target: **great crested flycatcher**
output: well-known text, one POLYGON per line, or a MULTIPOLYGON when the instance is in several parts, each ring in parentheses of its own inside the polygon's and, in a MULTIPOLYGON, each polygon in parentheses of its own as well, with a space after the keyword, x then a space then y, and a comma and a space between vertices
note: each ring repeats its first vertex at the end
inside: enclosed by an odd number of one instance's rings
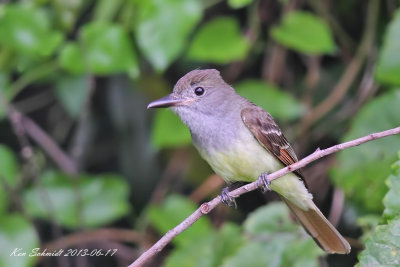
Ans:
MULTIPOLYGON (((264 183, 266 188, 273 190, 279 194, 306 230, 323 250, 329 253, 348 254, 351 248, 349 244, 326 218, 312 201, 312 196, 308 191, 300 170, 290 173, 271 182, 268 181, 267 174, 278 170, 294 163, 298 160, 292 148, 271 115, 263 109, 237 94, 234 89, 223 80, 217 70, 211 69, 204 70, 194 70, 188 73, 178 81, 171 94, 149 104, 148 108, 170 107, 190 129, 193 142, 201 155, 211 166, 227 183, 240 182, 254 182, 257 178, 264 183)), ((230 198, 226 188, 222 192, 222 197, 227 202, 230 198)))

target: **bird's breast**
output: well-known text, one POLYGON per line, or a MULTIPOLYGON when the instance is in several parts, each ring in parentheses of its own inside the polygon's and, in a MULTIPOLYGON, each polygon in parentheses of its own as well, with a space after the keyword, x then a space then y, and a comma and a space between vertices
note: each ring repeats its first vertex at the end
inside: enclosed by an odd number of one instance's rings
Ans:
POLYGON ((197 148, 204 159, 208 162, 215 172, 221 176, 225 181, 230 182, 240 181, 249 182, 256 180, 261 173, 275 171, 281 168, 282 164, 268 151, 262 147, 246 127, 237 130, 236 134, 221 136, 224 140, 214 141, 209 140, 208 145, 204 146, 195 142, 197 148), (217 145, 212 145, 214 143, 217 145))

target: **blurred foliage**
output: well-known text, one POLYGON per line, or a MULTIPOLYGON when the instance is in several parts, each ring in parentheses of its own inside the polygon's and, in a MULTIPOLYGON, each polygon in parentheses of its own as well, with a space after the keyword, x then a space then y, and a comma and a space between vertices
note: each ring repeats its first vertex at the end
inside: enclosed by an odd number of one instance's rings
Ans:
POLYGON ((248 99, 267 110, 273 117, 279 120, 292 120, 297 118, 302 114, 303 108, 300 102, 299 102, 290 95, 270 84, 261 81, 253 80, 245 80, 234 86, 238 94, 248 99))
MULTIPOLYGON (((156 206, 150 206, 147 212, 150 220, 154 225, 161 233, 165 233, 172 228, 178 224, 190 214, 196 210, 196 205, 188 200, 181 196, 171 195, 163 203, 162 207, 156 206)), ((193 241, 203 236, 208 233, 211 229, 210 223, 207 218, 203 217, 192 227, 177 237, 174 241, 179 245, 183 246, 188 245, 188 242, 193 241)))
MULTIPOLYGON (((5 73, 1 73, 0 71, 0 92, 3 96, 4 98, 8 100, 10 97, 10 90, 6 90, 9 88, 9 78, 5 73)), ((5 105, 0 105, 0 120, 1 120, 5 117, 5 113, 6 109, 4 106, 5 105)))
POLYGON ((331 31, 324 21, 311 13, 298 11, 286 14, 283 18, 282 24, 274 27, 271 30, 271 36, 279 43, 297 51, 308 54, 316 54, 331 53, 335 51, 335 46, 331 31))
MULTIPOLYGON (((381 200, 384 196, 387 190, 384 182, 387 176, 390 172, 390 167, 395 158, 400 146, 400 136, 394 136, 371 142, 359 147, 349 149, 339 152, 338 157, 338 166, 332 170, 333 179, 348 195, 354 201, 370 211, 378 211, 382 210, 382 204, 381 200), (358 184, 364 184, 363 190, 358 190, 358 184)), ((370 101, 357 115, 354 119, 351 128, 341 141, 348 141, 368 134, 377 131, 393 128, 399 125, 398 114, 400 114, 400 90, 392 90, 375 99, 370 101)))
POLYGON ((20 253, 29 252, 33 249, 39 247, 39 240, 37 234, 33 225, 22 216, 18 214, 10 214, 6 216, 2 216, 0 223, 0 266, 32 266, 35 261, 36 261, 35 257, 23 256, 17 256, 20 253), (11 256, 12 253, 14 253, 15 256, 11 256))
POLYGON ((398 38, 400 31, 400 10, 395 13, 394 18, 388 26, 386 31, 383 46, 380 55, 376 70, 376 77, 380 82, 389 84, 397 86, 400 85, 400 78, 398 74, 400 71, 400 60, 399 56, 397 52, 400 48, 400 42, 398 38))
MULTIPOLYGON (((166 266, 265 266, 318 266, 318 257, 323 254, 314 241, 307 236, 302 227, 294 223, 289 216, 287 207, 282 203, 273 203, 267 206, 262 207, 251 213, 243 224, 243 229, 234 223, 227 223, 220 229, 213 229, 208 218, 203 217, 191 227, 184 232, 175 239, 176 248, 166 260, 166 266)), ((162 206, 149 208, 149 217, 151 222, 162 235, 179 223, 196 209, 196 205, 181 197, 172 195, 167 198, 162 206)))
POLYGON ((177 146, 182 145, 189 144, 191 141, 190 133, 188 129, 181 121, 178 116, 174 114, 171 110, 161 109, 156 111, 153 128, 152 135, 152 140, 155 145, 160 148, 165 147, 177 146))
POLYGON ((127 201, 128 193, 127 185, 119 176, 103 174, 95 176, 87 175, 82 175, 79 177, 75 177, 76 181, 73 180, 65 174, 53 172, 45 172, 41 177, 41 185, 29 188, 25 191, 23 197, 24 205, 29 213, 38 218, 52 219, 52 215, 59 224, 69 228, 86 227, 93 227, 110 222, 126 214, 129 210, 129 205, 127 201), (47 196, 43 197, 43 190, 47 191, 47 196))
POLYGON ((138 70, 136 57, 132 49, 132 45, 125 30, 122 26, 104 22, 93 22, 85 25, 82 29, 78 43, 71 42, 67 43, 61 52, 60 57, 60 65, 72 73, 84 73, 88 71, 94 74, 110 74, 125 71, 133 77, 137 76, 138 70))
POLYGON ((199 1, 195 0, 157 0, 141 1, 134 1, 135 5, 138 9, 138 15, 133 25, 136 32, 136 39, 140 48, 156 70, 161 71, 165 70, 170 63, 178 57, 185 47, 188 36, 202 16, 202 7, 199 1))
POLYGON ((400 196, 399 192, 400 178, 400 151, 398 154, 398 161, 393 164, 392 169, 392 173, 387 180, 389 191, 386 195, 384 200, 385 210, 382 219, 383 223, 377 226, 371 234, 370 234, 365 242, 365 250, 359 254, 359 259, 360 261, 358 266, 398 266, 400 263, 400 216, 398 211, 400 210, 400 196))
MULTIPOLYGON (((216 68, 238 93, 264 108, 274 116, 300 156, 308 155, 318 147, 325 147, 400 125, 400 79, 400 9, 397 1, 361 0, 344 1, 192 0, 76 0, 72 1, 52 0, 22 1, 1 1, 0 11, 0 266, 74 266, 79 261, 74 259, 60 265, 59 259, 45 259, 39 263, 37 257, 9 257, 15 247, 28 251, 88 229, 95 231, 106 227, 131 229, 138 238, 130 242, 117 234, 114 241, 130 253, 117 253, 112 262, 90 263, 99 266, 111 266, 130 261, 156 239, 154 230, 161 235, 180 222, 199 206, 184 197, 199 187, 190 198, 198 202, 220 192, 220 184, 207 179, 207 187, 200 187, 199 178, 211 173, 190 145, 191 139, 188 129, 170 110, 146 111, 148 102, 171 92, 174 83, 185 73, 196 68, 216 68), (322 110, 321 118, 307 125, 307 118, 322 110)), ((255 193, 236 210, 205 216, 177 238, 162 256, 154 259, 154 266, 340 266, 352 266, 360 249, 354 246, 350 256, 324 257, 322 252, 297 224, 293 223, 285 206, 275 203, 260 208, 266 201, 254 198, 255 193)), ((307 181, 324 213, 340 206, 343 211, 338 227, 345 235, 357 239, 363 231, 365 249, 359 256, 361 266, 398 265, 399 197, 399 162, 390 169, 400 148, 400 137, 393 136, 342 151, 335 156, 335 164, 322 159, 303 171, 311 178, 307 181), (329 177, 346 198, 345 206, 332 195, 333 189, 329 177)), ((79 246, 84 247, 91 240, 81 240, 79 246)))
POLYGON ((17 159, 12 150, 4 145, 0 144, 0 175, 4 180, 10 187, 14 187, 18 180, 19 165, 17 161, 17 159))
MULTIPOLYGON (((4 49, 12 51, 18 55, 31 57, 33 59, 39 60, 43 57, 47 57, 53 54, 55 50, 61 43, 63 39, 62 33, 51 28, 51 24, 49 16, 44 10, 25 5, 13 5, 8 5, 2 6, 2 18, 0 22, 0 42, 3 46, 4 49)), ((19 60, 23 60, 22 56, 19 60)))
POLYGON ((242 8, 250 4, 253 0, 228 0, 228 2, 229 6, 235 9, 242 8))
MULTIPOLYGON (((8 185, 7 188, 9 187, 13 188, 16 184, 18 180, 19 172, 19 165, 15 156, 12 150, 4 145, 0 144, 0 175, 2 182, 8 185)), ((0 213, 2 213, 6 208, 10 199, 6 188, 3 185, 0 189, 0 213)))
POLYGON ((59 79, 58 80, 55 88, 55 92, 60 102, 71 117, 78 118, 82 111, 87 97, 88 91, 89 86, 90 88, 90 82, 88 77, 83 75, 77 76, 65 76, 59 79))
MULTIPOLYGON (((386 194, 383 201, 385 207, 383 215, 384 219, 387 221, 394 218, 395 217, 400 214, 400 160, 392 164, 392 173, 387 180, 386 183, 389 189, 389 190, 386 194)), ((398 155, 399 159, 400 159, 400 152, 398 155)))
POLYGON ((189 59, 206 62, 225 64, 234 61, 243 59, 246 55, 247 51, 249 47, 248 42, 241 34, 239 30, 239 24, 233 17, 220 17, 209 22, 202 27, 194 37, 189 49, 188 55, 189 59), (233 42, 235 45, 231 45, 233 42))

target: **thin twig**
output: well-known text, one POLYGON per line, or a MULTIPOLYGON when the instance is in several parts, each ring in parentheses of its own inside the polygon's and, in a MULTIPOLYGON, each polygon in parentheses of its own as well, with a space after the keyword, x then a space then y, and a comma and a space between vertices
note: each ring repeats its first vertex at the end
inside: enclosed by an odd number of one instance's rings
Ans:
MULTIPOLYGON (((327 148, 322 150, 318 149, 310 155, 293 164, 268 175, 269 182, 272 181, 282 176, 301 168, 318 159, 347 148, 353 147, 370 141, 393 135, 400 134, 400 126, 395 128, 377 133, 373 133, 363 137, 327 148)), ((137 267, 141 266, 165 247, 174 238, 192 225, 202 216, 208 213, 221 203, 221 197, 219 196, 206 203, 204 203, 193 213, 178 225, 174 228, 170 230, 158 241, 149 249, 145 252, 128 267, 137 267)), ((255 181, 232 191, 228 194, 233 198, 236 198, 245 193, 253 191, 259 187, 259 182, 255 181)))
POLYGON ((330 212, 328 218, 328 219, 334 226, 338 225, 344 206, 344 202, 345 198, 344 191, 338 188, 337 188, 334 190, 332 203, 330 212))
POLYGON ((32 120, 15 109, 14 108, 13 112, 21 117, 21 123, 29 137, 39 144, 42 148, 58 166, 61 170, 68 174, 75 175, 79 172, 75 164, 64 151, 63 152, 60 148, 48 134, 43 130, 32 120))

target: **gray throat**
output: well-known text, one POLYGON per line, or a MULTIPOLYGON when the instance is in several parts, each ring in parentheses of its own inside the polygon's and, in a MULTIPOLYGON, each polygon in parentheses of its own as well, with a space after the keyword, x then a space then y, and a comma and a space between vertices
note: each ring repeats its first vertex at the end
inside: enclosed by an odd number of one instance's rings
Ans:
POLYGON ((232 146, 230 145, 245 132, 247 133, 248 129, 244 124, 241 117, 241 112, 244 106, 249 104, 248 100, 237 95, 232 99, 223 101, 217 108, 208 108, 206 112, 188 107, 183 107, 175 108, 174 110, 188 127, 191 133, 194 145, 201 151, 208 152, 211 150, 216 150, 220 151, 232 146))

